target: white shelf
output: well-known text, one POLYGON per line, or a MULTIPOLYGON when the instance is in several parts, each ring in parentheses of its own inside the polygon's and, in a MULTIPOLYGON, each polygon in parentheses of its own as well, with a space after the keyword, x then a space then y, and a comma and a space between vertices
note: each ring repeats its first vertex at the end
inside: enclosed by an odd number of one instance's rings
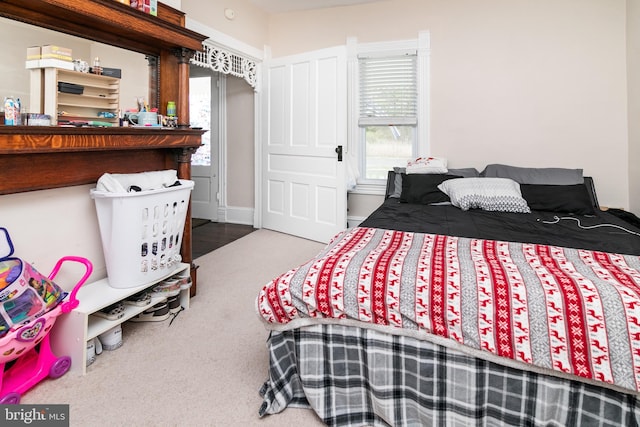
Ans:
POLYGON ((94 338, 120 324, 134 317, 138 314, 158 303, 167 299, 165 298, 152 298, 151 303, 144 306, 135 306, 125 305, 125 311, 123 316, 115 320, 109 320, 89 313, 87 331, 87 341, 94 338))
POLYGON ((52 124, 56 124, 58 119, 75 119, 80 118, 117 124, 119 104, 120 78, 98 75, 67 70, 60 68, 49 67, 31 69, 31 108, 51 116, 52 124), (58 82, 71 83, 85 87, 82 94, 74 94, 58 91, 58 82), (97 116, 99 112, 109 112, 114 114, 115 118, 105 118, 97 116), (68 117, 58 115, 64 110, 68 117))
MULTIPOLYGON (((86 352, 87 342, 114 327, 128 320, 164 299, 165 298, 152 298, 151 303, 145 306, 136 306, 126 305, 124 316, 115 320, 110 320, 94 315, 98 311, 108 306, 124 300, 130 296, 149 288, 167 278, 182 272, 190 272, 190 264, 180 263, 177 267, 153 282, 136 287, 120 289, 109 286, 108 279, 104 279, 82 286, 76 295, 80 305, 70 312, 59 316, 51 334, 51 343, 55 354, 68 356, 72 358, 71 372, 81 375, 86 375, 86 352)), ((180 291, 180 303, 183 308, 188 309, 190 301, 189 289, 180 291)))
POLYGON ((130 288, 114 288, 109 286, 108 279, 104 279, 82 286, 77 294, 77 298, 80 302, 80 306, 74 310, 87 314, 91 314, 116 302, 121 301, 153 285, 186 269, 189 264, 180 263, 175 269, 166 271, 168 272, 152 283, 130 288))

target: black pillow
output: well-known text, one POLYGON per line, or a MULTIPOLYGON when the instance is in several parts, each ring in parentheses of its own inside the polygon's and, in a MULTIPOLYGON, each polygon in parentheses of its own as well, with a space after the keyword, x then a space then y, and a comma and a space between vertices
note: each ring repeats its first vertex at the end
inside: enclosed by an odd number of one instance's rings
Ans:
POLYGON ((438 189, 438 185, 447 180, 455 178, 460 178, 460 176, 444 174, 402 174, 402 191, 400 197, 400 203, 427 204, 447 202, 451 201, 445 193, 438 189))
POLYGON ((521 193, 529 206, 532 210, 556 212, 561 213, 569 213, 581 215, 593 215, 595 212, 585 184, 564 185, 524 184, 520 184, 521 193))

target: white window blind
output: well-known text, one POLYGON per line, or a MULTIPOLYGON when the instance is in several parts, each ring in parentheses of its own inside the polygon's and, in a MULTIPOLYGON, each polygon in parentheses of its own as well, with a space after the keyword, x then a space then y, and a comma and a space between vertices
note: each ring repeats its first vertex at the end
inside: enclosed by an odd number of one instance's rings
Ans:
POLYGON ((417 84, 416 73, 417 57, 414 53, 400 56, 379 57, 359 58, 359 85, 360 105, 359 126, 382 125, 417 125, 417 84))

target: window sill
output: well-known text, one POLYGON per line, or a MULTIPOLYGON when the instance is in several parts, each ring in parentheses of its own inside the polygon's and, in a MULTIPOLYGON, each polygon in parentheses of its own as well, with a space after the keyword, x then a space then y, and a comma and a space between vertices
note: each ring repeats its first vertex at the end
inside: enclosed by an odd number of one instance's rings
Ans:
POLYGON ((355 189, 349 191, 350 194, 373 195, 384 196, 386 193, 386 184, 357 184, 355 189))

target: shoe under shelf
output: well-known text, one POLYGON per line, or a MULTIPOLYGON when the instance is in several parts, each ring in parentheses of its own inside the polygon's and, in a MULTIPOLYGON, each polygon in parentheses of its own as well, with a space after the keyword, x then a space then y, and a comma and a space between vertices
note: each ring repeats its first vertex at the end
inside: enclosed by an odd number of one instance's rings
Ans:
POLYGON ((143 306, 134 306, 125 304, 125 308, 123 316, 112 320, 96 316, 97 315, 89 315, 88 319, 87 334, 87 341, 94 338, 120 324, 132 318, 158 303, 166 300, 166 297, 152 297, 150 303, 143 306))
MULTIPOLYGON (((69 356, 72 360, 70 371, 80 375, 86 375, 87 342, 92 339, 141 313, 156 304, 168 298, 164 296, 152 296, 151 302, 143 306, 138 306, 125 304, 124 314, 119 318, 111 320, 93 314, 104 308, 124 300, 139 292, 149 289, 166 279, 181 273, 186 274, 191 270, 189 264, 179 263, 177 267, 162 277, 150 283, 135 287, 122 289, 110 287, 107 279, 103 279, 82 286, 77 294, 79 306, 70 312, 59 316, 51 333, 51 342, 54 353, 60 356, 69 356)), ((188 309, 190 301, 190 289, 182 289, 179 295, 180 303, 183 308, 188 309)))
POLYGON ((167 272, 167 274, 150 283, 130 288, 114 288, 109 285, 108 279, 102 279, 92 283, 87 284, 81 287, 77 295, 79 301, 79 305, 74 311, 82 312, 88 314, 94 313, 102 309, 119 301, 123 301, 129 297, 152 286, 189 268, 189 264, 180 263, 176 268, 167 272))

